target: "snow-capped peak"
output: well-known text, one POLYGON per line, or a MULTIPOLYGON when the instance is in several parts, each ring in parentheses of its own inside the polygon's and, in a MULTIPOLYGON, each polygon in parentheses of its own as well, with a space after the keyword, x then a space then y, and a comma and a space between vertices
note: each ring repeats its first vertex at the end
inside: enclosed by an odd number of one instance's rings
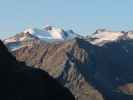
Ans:
POLYGON ((57 27, 51 26, 47 26, 42 29, 30 28, 29 28, 24 31, 24 33, 29 33, 41 39, 49 39, 62 40, 71 39, 78 36, 77 34, 73 32, 73 34, 71 30, 71 32, 66 31, 63 29, 57 27))
POLYGON ((41 29, 35 28, 28 28, 26 29, 22 32, 18 34, 17 34, 14 36, 4 40, 4 43, 12 50, 14 50, 15 48, 15 50, 22 47, 21 42, 22 44, 27 41, 30 42, 30 41, 32 42, 31 40, 35 41, 38 40, 36 41, 40 40, 49 42, 58 41, 62 41, 72 39, 79 36, 79 35, 75 33, 71 30, 72 31, 66 31, 63 29, 51 26, 46 26, 46 27, 41 29))
POLYGON ((46 31, 50 33, 54 40, 55 39, 65 39, 64 34, 64 30, 63 29, 51 26, 47 26, 43 29, 46 31))
POLYGON ((91 43, 97 45, 101 46, 109 42, 113 42, 117 41, 121 39, 133 39, 133 32, 117 32, 109 31, 105 29, 100 30, 102 29, 98 30, 93 34, 90 36, 89 37, 91 43))
POLYGON ((72 39, 79 36, 79 35, 75 33, 71 30, 72 31, 65 31, 64 29, 52 26, 47 26, 41 29, 35 28, 28 28, 24 30, 24 31, 20 33, 15 35, 16 36, 10 37, 8 38, 3 41, 7 44, 9 43, 13 43, 20 42, 31 39, 35 39, 35 38, 37 39, 44 40, 48 41, 46 40, 53 40, 51 41, 56 40, 65 40, 72 39))
POLYGON ((48 32, 40 29, 34 28, 28 28, 24 30, 24 33, 28 33, 39 38, 50 38, 51 36, 48 32))
POLYGON ((34 33, 34 29, 30 28, 28 28, 24 30, 24 33, 30 33, 30 34, 34 33))
POLYGON ((32 38, 38 38, 36 37, 35 37, 29 33, 22 33, 24 32, 17 34, 14 36, 8 38, 4 40, 5 45, 6 44, 10 43, 14 43, 18 42, 25 41, 32 38))

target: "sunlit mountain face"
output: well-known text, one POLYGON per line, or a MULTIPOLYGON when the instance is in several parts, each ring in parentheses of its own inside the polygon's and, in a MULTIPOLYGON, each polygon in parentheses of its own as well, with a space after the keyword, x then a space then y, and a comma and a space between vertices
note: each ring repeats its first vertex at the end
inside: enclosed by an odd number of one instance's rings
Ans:
POLYGON ((75 98, 69 90, 61 85, 58 81, 52 77, 46 72, 42 70, 25 65, 25 63, 17 61, 14 56, 10 53, 9 52, 5 45, 0 41, 0 65, 1 69, 0 71, 1 77, 0 90, 2 93, 1 97, 5 99, 3 100, 20 100, 18 99, 25 100, 30 100, 28 99, 37 100, 75 100, 75 98))
POLYGON ((73 30, 66 31, 63 29, 51 26, 47 26, 47 27, 40 29, 31 28, 27 29, 20 33, 12 37, 5 39, 4 42, 5 44, 16 58, 19 61, 25 62, 26 64, 46 71, 52 76, 57 79, 60 83, 69 89, 74 95, 76 99, 81 100, 133 100, 133 77, 132 79, 133 73, 133 64, 132 60, 133 56, 133 31, 126 32, 122 31, 123 32, 116 32, 105 29, 99 29, 91 35, 84 37, 72 31, 73 30))
POLYGON ((4 39, 4 42, 10 49, 15 50, 18 48, 24 47, 22 46, 24 45, 20 45, 24 42, 29 41, 33 41, 38 40, 47 42, 51 43, 49 42, 54 42, 52 43, 59 41, 68 41, 73 39, 77 37, 81 37, 80 35, 76 33, 72 30, 68 30, 66 31, 63 29, 51 26, 47 26, 41 29, 33 28, 31 28, 25 29, 24 31, 19 33, 14 36, 10 37, 6 39, 4 39))

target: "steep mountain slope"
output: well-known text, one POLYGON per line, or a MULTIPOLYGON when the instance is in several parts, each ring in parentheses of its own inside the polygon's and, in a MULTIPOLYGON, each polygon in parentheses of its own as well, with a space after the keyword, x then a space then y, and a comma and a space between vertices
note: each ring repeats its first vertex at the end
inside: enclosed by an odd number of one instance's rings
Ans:
POLYGON ((0 42, 0 67, 1 65, 0 76, 1 80, 0 84, 1 98, 5 100, 43 100, 75 100, 72 94, 58 82, 50 76, 45 72, 41 70, 26 66, 24 63, 17 62, 15 58, 11 55, 1 41, 0 42))
MULTIPOLYGON (((23 47, 17 49, 11 52, 16 56, 16 57, 19 61, 23 61, 27 63, 28 65, 32 65, 38 68, 48 71, 52 76, 56 78, 65 86, 69 88, 78 100, 103 100, 103 98, 106 100, 133 100, 133 94, 132 90, 133 86, 133 77, 132 79, 133 73, 133 64, 132 60, 133 56, 133 32, 114 32, 106 30, 97 30, 94 34, 88 37, 83 39, 79 38, 70 39, 69 41, 55 41, 49 42, 40 40, 40 38, 34 39, 33 39, 29 41, 22 42, 23 47)), ((49 28, 44 30, 52 30, 48 27, 49 28)))
MULTIPOLYGON (((132 67, 133 63, 131 59, 133 58, 133 54, 132 49, 133 51, 133 44, 132 46, 133 40, 121 40, 119 41, 106 44, 95 51, 96 54, 94 58, 95 58, 95 70, 96 74, 95 75, 95 81, 93 82, 98 84, 97 80, 102 79, 99 81, 101 81, 103 86, 96 87, 98 88, 105 87, 101 89, 99 89, 103 91, 103 95, 104 93, 107 97, 107 100, 132 100, 133 98, 133 96, 130 95, 130 96, 124 93, 117 88, 120 86, 122 86, 129 83, 133 83, 133 77, 132 79, 133 73, 133 69, 132 67), (99 77, 103 77, 101 78, 99 77)), ((130 88, 132 88, 131 86, 130 88)))
POLYGON ((105 99, 106 100, 132 100, 133 96, 126 93, 121 90, 123 89, 119 88, 119 87, 133 82, 132 76, 133 76, 132 60, 133 56, 132 49, 133 51, 133 41, 132 39, 128 39, 124 40, 123 38, 118 41, 108 42, 101 46, 97 45, 93 45, 85 40, 76 38, 76 39, 69 41, 65 42, 67 41, 56 43, 44 43, 46 42, 39 43, 35 43, 32 47, 28 47, 28 46, 17 50, 13 53, 15 54, 17 59, 21 61, 26 61, 27 63, 46 70, 52 75, 59 79, 64 85, 68 87, 79 100, 89 100, 87 99, 97 100, 102 99, 102 97, 96 89, 98 89, 102 94, 105 99), (95 87, 95 89, 93 88, 91 87, 95 87))
POLYGON ((47 43, 43 42, 39 43, 34 43, 32 47, 28 47, 28 46, 17 50, 13 53, 15 54, 17 59, 21 61, 26 61, 26 63, 30 65, 30 64, 47 71, 54 77, 61 81, 61 83, 65 86, 69 88, 76 97, 79 100, 103 100, 103 98, 101 94, 95 89, 91 86, 89 81, 89 74, 87 74, 89 72, 86 72, 86 69, 88 69, 85 65, 91 66, 91 61, 89 60, 89 56, 87 51, 84 49, 89 46, 91 47, 91 44, 86 43, 84 40, 76 39, 66 42, 52 43, 47 43), (88 75, 88 76, 85 77, 84 74, 86 74, 88 75), (82 70, 84 73, 83 75, 82 71, 81 73, 82 70))

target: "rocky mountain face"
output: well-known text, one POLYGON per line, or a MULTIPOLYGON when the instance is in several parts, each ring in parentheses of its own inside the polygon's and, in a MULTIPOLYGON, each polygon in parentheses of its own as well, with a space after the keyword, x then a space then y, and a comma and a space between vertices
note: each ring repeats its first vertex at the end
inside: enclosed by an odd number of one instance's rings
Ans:
POLYGON ((84 64, 88 64, 89 67, 91 65, 91 61, 89 56, 88 51, 85 50, 86 46, 91 46, 91 44, 89 44, 82 40, 78 39, 75 39, 67 42, 52 43, 43 43, 45 42, 39 43, 34 43, 32 47, 27 47, 29 46, 16 50, 14 53, 14 54, 19 61, 26 61, 27 64, 35 66, 38 68, 45 70, 50 73, 53 77, 57 78, 63 85, 70 89, 75 96, 78 100, 103 100, 103 98, 99 91, 95 89, 94 88, 89 82, 88 84, 89 78, 89 73, 86 79, 84 75, 81 71, 85 72, 87 74, 86 70, 87 70, 84 64), (23 56, 22 54, 23 52, 23 56))
POLYGON ((75 38, 65 41, 57 41, 53 40, 52 42, 43 41, 39 39, 34 39, 26 41, 21 42, 22 47, 14 50, 12 52, 16 57, 17 60, 24 62, 26 62, 27 65, 31 65, 46 71, 50 73, 50 74, 61 82, 61 84, 68 88, 75 96, 77 100, 133 100, 133 93, 132 89, 133 87, 132 82, 133 84, 133 77, 132 79, 133 73, 133 64, 132 60, 133 56, 133 32, 114 32, 103 29, 101 30, 97 30, 93 35, 80 39, 82 38, 75 38))
POLYGON ((5 100, 43 100, 75 100, 74 97, 68 89, 64 88, 58 81, 54 79, 50 76, 46 72, 39 69, 34 68, 26 66, 25 63, 23 63, 16 61, 15 57, 13 57, 11 53, 9 53, 7 49, 0 40, 0 67, 1 65, 0 76, 1 80, 0 84, 1 98, 3 98, 5 100))

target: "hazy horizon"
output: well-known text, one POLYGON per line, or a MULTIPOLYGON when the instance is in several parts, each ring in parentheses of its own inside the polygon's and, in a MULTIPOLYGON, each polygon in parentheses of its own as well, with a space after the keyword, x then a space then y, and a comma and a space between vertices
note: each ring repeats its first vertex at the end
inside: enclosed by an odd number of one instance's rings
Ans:
POLYGON ((24 1, 17 0, 13 0, 7 1, 9 0, 3 0, 5 1, 0 0, 0 4, 1 10, 0 8, 1 15, 0 22, 0 38, 4 38, 8 36, 13 35, 24 30, 25 28, 30 27, 35 27, 40 28, 46 25, 50 25, 59 27, 63 28, 67 30, 72 28, 75 32, 80 33, 83 35, 86 35, 93 32, 97 29, 107 28, 107 29, 115 31, 128 31, 133 30, 133 24, 131 20, 133 19, 133 13, 131 13, 131 12, 133 8, 132 6, 133 2, 132 0, 122 0, 124 1, 118 0, 92 0, 77 0, 79 1, 73 0, 54 0, 56 1, 50 0, 22 0, 24 1))

